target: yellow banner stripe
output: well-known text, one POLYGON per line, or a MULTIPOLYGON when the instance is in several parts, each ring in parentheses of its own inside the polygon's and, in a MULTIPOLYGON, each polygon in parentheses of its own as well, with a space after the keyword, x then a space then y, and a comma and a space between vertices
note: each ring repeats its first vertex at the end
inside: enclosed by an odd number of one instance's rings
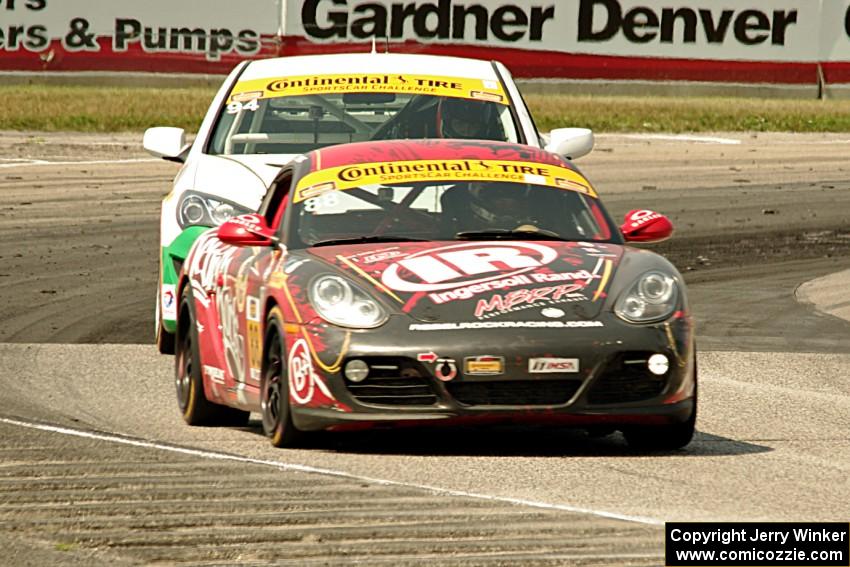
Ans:
POLYGON ((248 80, 237 83, 231 94, 230 102, 246 102, 257 99, 318 94, 363 93, 384 93, 441 96, 493 102, 508 105, 509 100, 499 81, 464 78, 409 74, 340 74, 336 75, 312 75, 281 78, 269 78, 248 80))
POLYGON ((434 161, 430 160, 381 162, 340 166, 312 172, 299 181, 294 194, 294 203, 335 190, 346 190, 356 187, 372 185, 436 181, 495 181, 533 184, 579 192, 593 197, 597 196, 589 182, 578 173, 568 168, 540 163, 497 160, 464 160, 434 161))

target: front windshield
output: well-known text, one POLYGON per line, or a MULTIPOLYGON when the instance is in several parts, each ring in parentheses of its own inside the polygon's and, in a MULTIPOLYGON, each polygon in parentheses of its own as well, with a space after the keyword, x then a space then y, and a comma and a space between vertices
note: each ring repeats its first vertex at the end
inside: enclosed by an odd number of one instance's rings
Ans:
POLYGON ((414 75, 354 75, 245 81, 236 84, 217 121, 208 151, 212 154, 299 154, 330 145, 373 140, 443 138, 479 139, 520 143, 507 95, 496 81, 425 77, 414 75))
POLYGON ((612 231, 610 221, 596 198, 580 191, 535 184, 494 181, 446 181, 364 185, 341 190, 329 190, 297 202, 290 214, 289 245, 294 248, 377 240, 444 240, 495 239, 611 241, 612 231))

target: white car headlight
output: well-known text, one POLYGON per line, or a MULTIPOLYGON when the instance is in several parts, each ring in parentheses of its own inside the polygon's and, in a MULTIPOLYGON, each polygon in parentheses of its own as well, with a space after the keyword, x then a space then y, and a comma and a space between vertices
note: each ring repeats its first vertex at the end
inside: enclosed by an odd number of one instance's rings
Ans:
POLYGON ((187 191, 181 198, 177 211, 178 223, 181 228, 186 228, 190 226, 207 226, 211 227, 220 225, 232 217, 253 212, 247 208, 220 198, 193 191, 187 191))
POLYGON ((669 317, 676 308, 678 300, 678 285, 674 277, 660 271, 650 271, 641 275, 627 291, 620 296, 615 305, 614 310, 619 317, 631 323, 646 323, 660 321, 669 317))
POLYGON ((360 328, 375 328, 386 322, 387 318, 386 312, 374 299, 344 278, 334 275, 323 275, 314 279, 309 288, 309 299, 319 315, 329 322, 343 327, 360 328))

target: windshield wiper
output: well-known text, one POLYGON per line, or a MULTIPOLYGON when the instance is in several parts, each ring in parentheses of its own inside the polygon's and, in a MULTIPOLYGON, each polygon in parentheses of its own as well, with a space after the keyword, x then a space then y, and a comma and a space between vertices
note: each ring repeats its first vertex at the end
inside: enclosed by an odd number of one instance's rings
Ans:
POLYGON ((361 236, 322 240, 312 244, 311 247, 329 246, 333 245, 366 243, 377 242, 421 242, 425 241, 424 239, 404 236, 382 235, 371 235, 367 236, 361 236))
POLYGON ((532 230, 486 229, 487 230, 469 231, 463 231, 455 234, 455 239, 462 240, 495 239, 515 239, 538 240, 546 240, 569 241, 570 239, 565 238, 554 232, 543 229, 532 230))

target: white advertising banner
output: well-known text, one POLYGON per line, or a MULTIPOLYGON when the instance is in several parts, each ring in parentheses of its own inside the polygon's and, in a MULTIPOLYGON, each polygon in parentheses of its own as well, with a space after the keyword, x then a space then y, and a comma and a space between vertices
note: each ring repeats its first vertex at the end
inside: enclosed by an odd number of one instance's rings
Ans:
POLYGON ((40 53, 42 62, 49 64, 56 55, 75 54, 90 56, 89 60, 96 68, 98 60, 111 55, 127 54, 128 60, 139 55, 155 55, 188 56, 215 63, 226 57, 244 58, 254 56, 262 51, 264 38, 276 38, 280 30, 281 12, 279 3, 274 0, 242 0, 237 4, 222 0, 43 0, 0 0, 0 57, 12 55, 24 56, 28 53, 40 53))
POLYGON ((303 37, 312 42, 353 42, 385 37, 391 42, 411 41, 425 43, 461 44, 608 56, 786 62, 814 62, 819 55, 817 38, 821 27, 819 0, 737 0, 731 3, 711 0, 510 0, 495 2, 476 0, 287 0, 284 35, 303 37))
POLYGON ((821 77, 828 82, 850 83, 850 0, 245 0, 235 3, 229 0, 0 0, 0 70, 52 71, 132 71, 202 73, 225 73, 240 59, 367 49, 373 37, 393 50, 498 59, 506 63, 516 76, 527 78, 596 80, 687 81, 816 85, 821 77))
POLYGON ((850 61, 850 0, 823 0, 822 8, 821 29, 818 37, 821 50, 819 55, 821 61, 850 61))

